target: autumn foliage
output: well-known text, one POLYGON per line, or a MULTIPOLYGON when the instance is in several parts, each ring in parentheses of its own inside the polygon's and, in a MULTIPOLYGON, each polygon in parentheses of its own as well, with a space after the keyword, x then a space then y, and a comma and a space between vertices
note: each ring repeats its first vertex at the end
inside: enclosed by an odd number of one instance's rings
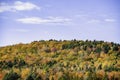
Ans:
POLYGON ((65 41, 59 40, 51 40, 53 39, 46 41, 43 40, 39 41, 35 41, 28 44, 24 44, 20 43, 20 44, 13 45, 2 47, 0 47, 0 80, 120 80, 120 44, 118 44, 111 42, 98 41, 94 40, 95 41, 91 41, 85 40, 87 41, 77 40, 63 40, 65 41))

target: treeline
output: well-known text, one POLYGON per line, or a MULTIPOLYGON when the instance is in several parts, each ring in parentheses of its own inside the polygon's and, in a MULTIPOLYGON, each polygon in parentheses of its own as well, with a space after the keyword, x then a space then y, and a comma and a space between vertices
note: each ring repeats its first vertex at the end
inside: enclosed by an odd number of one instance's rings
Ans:
POLYGON ((46 41, 43 40, 37 41, 32 42, 28 44, 22 44, 22 43, 14 45, 2 47, 0 49, 0 79, 7 80, 54 80, 120 80, 120 44, 117 44, 112 42, 96 41, 97 40, 92 41, 86 40, 87 41, 77 40, 52 40, 53 39, 46 41))

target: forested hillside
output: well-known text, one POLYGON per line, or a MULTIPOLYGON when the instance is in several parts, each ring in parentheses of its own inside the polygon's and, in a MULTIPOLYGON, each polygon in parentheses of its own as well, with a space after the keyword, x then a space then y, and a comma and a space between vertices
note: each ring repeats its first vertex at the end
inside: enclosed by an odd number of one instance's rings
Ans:
POLYGON ((0 47, 0 80, 120 80, 120 44, 112 43, 114 42, 95 41, 96 40, 92 41, 86 40, 87 41, 77 40, 63 40, 65 41, 59 40, 59 41, 50 39, 52 40, 46 41, 43 40, 39 41, 35 41, 28 44, 22 44, 22 43, 14 45, 2 47, 0 47))

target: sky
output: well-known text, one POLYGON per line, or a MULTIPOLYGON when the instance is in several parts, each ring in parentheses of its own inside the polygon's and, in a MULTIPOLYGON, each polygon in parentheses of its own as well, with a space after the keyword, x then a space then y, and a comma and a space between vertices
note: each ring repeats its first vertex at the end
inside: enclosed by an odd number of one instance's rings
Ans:
POLYGON ((9 45, 21 43, 28 43, 34 41, 54 39, 59 40, 72 40, 70 39, 84 40, 88 39, 89 40, 102 40, 110 42, 120 43, 120 0, 0 0, 0 46, 4 46, 9 45))

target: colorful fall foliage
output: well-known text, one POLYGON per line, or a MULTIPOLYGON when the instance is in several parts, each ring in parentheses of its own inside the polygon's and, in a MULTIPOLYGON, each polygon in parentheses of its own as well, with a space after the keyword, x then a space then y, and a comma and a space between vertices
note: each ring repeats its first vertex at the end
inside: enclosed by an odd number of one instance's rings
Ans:
POLYGON ((42 41, 35 41, 28 44, 24 44, 20 43, 20 44, 13 45, 2 47, 0 47, 0 80, 120 80, 120 44, 118 44, 111 42, 98 41, 94 40, 95 41, 91 41, 85 40, 87 41, 77 40, 63 40, 65 41, 59 40, 61 41, 53 40, 52 39, 48 41, 40 40, 42 41))

